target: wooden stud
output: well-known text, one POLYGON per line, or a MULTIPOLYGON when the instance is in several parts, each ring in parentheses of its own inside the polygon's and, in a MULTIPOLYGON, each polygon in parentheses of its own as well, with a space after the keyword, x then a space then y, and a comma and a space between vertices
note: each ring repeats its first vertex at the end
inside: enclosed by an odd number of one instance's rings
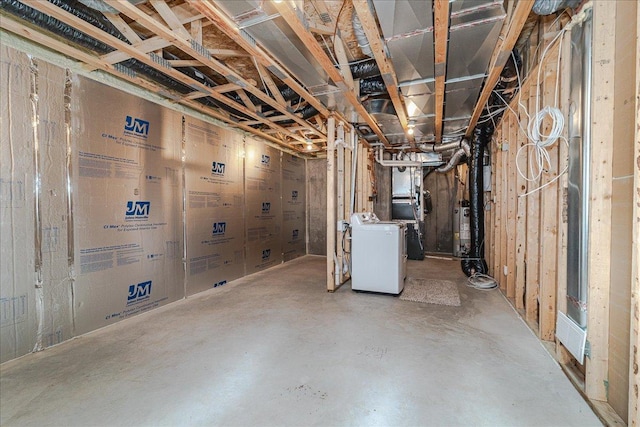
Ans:
MULTIPOLYGON (((555 181, 540 191, 540 203, 541 221, 539 263, 540 292, 539 297, 540 304, 539 311, 539 336, 542 341, 555 341, 556 302, 557 240, 557 208, 558 204, 557 197, 558 182, 555 181)), ((557 60, 559 44, 556 43, 555 48, 549 50, 543 66, 544 73, 542 101, 544 105, 555 105, 555 89, 557 69, 557 60)), ((550 159, 550 176, 545 182, 554 178, 559 171, 558 166, 558 145, 563 143, 559 141, 547 149, 550 159)), ((551 130, 551 125, 548 119, 543 122, 543 134, 549 134, 551 130)))
POLYGON ((506 262, 508 274, 507 275, 507 290, 506 294, 508 298, 513 300, 515 297, 515 270, 516 248, 516 214, 517 202, 516 177, 517 175, 515 162, 518 148, 517 137, 518 118, 514 113, 508 112, 510 118, 508 123, 509 141, 509 147, 507 163, 507 171, 508 175, 507 180, 508 184, 507 215, 507 257, 506 262))
POLYGON ((499 196, 501 200, 499 214, 502 218, 501 223, 499 244, 500 244, 500 258, 498 273, 500 288, 506 295, 507 287, 507 275, 505 275, 506 260, 508 255, 507 252, 507 241, 508 219, 507 213, 508 207, 508 192, 509 184, 507 171, 508 165, 508 150, 512 149, 508 141, 508 124, 511 118, 508 114, 502 122, 503 126, 501 137, 502 148, 500 159, 500 166, 501 172, 500 177, 502 182, 501 189, 499 196))
POLYGON ((485 81, 483 89, 475 106, 466 135, 470 137, 477 123, 481 113, 498 80, 506 62, 506 59, 512 50, 520 34, 535 0, 519 0, 516 4, 512 19, 508 22, 503 23, 508 26, 508 30, 502 43, 497 45, 492 58, 493 58, 489 75, 485 81), (500 59, 502 61, 496 62, 500 59))
MULTIPOLYGON (((526 227, 526 198, 518 196, 526 192, 526 181, 520 173, 516 173, 516 179, 515 184, 518 197, 516 210, 516 251, 515 274, 515 305, 517 309, 524 309, 525 287, 525 277, 526 227)), ((528 142, 527 137, 522 128, 527 125, 526 120, 526 116, 519 106, 519 103, 523 98, 526 105, 529 98, 529 85, 523 88, 520 93, 516 94, 514 99, 511 105, 519 114, 518 120, 521 125, 517 126, 517 137, 515 142, 517 145, 516 149, 519 150, 528 142)), ((526 164, 522 163, 521 158, 516 158, 515 162, 520 161, 519 165, 521 166, 522 170, 526 170, 526 164)))
POLYGON ((335 118, 331 115, 327 121, 327 187, 326 191, 327 203, 327 210, 326 237, 327 241, 326 254, 326 275, 327 290, 332 293, 336 289, 334 276, 335 266, 334 256, 336 255, 336 210, 335 171, 336 167, 335 156, 335 118))
POLYGON ((494 172, 495 190, 493 194, 494 204, 494 238, 495 254, 493 262, 493 276, 502 287, 503 283, 502 277, 501 254, 502 211, 501 210, 503 200, 502 195, 503 180, 502 177, 503 170, 502 165, 502 130, 500 127, 495 135, 494 162, 495 167, 494 172))
MULTIPOLYGON (((556 296, 556 311, 566 314, 567 310, 567 262, 568 222, 567 211, 568 177, 565 172, 558 182, 557 197, 558 203, 557 212, 558 236, 557 243, 557 258, 556 281, 557 285, 556 296)), ((571 72, 570 62, 571 54, 571 29, 565 33, 561 47, 560 87, 560 108, 565 118, 570 116, 570 88, 569 84, 571 72)), ((560 142, 558 157, 558 169, 563 172, 568 166, 568 148, 566 144, 560 142)), ((561 364, 567 364, 571 357, 567 350, 556 337, 556 357, 561 364)), ((563 137, 569 141, 568 126, 564 126, 563 137)))
POLYGON ((630 332, 630 356, 629 379, 629 395, 628 426, 633 427, 640 427, 640 303, 640 54, 640 8, 638 6, 636 16, 636 65, 635 142, 633 171, 634 176, 633 211, 633 234, 631 300, 630 315, 631 319, 630 332))
POLYGON ((616 8, 606 3, 593 2, 593 37, 594 43, 592 55, 592 78, 591 121, 587 125, 591 127, 591 160, 589 223, 589 248, 587 257, 589 308, 587 312, 587 339, 590 344, 591 354, 586 364, 585 391, 588 397, 594 400, 607 401, 607 393, 609 338, 609 324, 611 229, 610 225, 611 211, 613 146, 610 141, 613 134, 614 110, 615 37, 616 21, 616 8))
MULTIPOLYGON (((535 192, 526 196, 527 221, 526 226, 526 232, 525 267, 526 271, 525 286, 525 318, 530 327, 537 333, 539 328, 538 324, 539 268, 540 226, 540 192, 535 192)), ((526 83, 529 87, 530 93, 527 110, 531 112, 536 110, 536 100, 535 95, 537 82, 531 77, 526 83)), ((529 162, 534 155, 530 148, 527 153, 523 158, 526 159, 527 171, 529 162)), ((531 191, 539 185, 535 182, 527 182, 527 192, 531 191)), ((535 76, 537 72, 535 69, 530 72, 530 76, 535 76)))

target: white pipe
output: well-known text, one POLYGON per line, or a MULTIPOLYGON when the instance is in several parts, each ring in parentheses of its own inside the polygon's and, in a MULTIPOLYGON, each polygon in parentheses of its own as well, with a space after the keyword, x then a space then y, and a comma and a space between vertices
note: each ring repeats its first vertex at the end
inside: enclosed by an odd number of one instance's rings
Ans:
POLYGON ((381 148, 376 151, 376 161, 381 165, 387 167, 401 167, 406 166, 411 167, 422 166, 422 163, 418 161, 396 160, 384 160, 382 153, 383 149, 381 148))

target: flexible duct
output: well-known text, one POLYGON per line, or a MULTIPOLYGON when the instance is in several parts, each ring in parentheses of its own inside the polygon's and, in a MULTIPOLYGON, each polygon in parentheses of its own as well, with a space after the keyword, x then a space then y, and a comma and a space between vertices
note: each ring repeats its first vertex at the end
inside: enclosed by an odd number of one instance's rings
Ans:
POLYGON ((371 57, 373 57, 373 53, 372 51, 361 22, 355 9, 352 15, 352 25, 355 36, 359 47, 364 55, 371 57))
POLYGON ((581 0, 536 0, 532 8, 533 12, 538 15, 549 15, 561 9, 570 8, 574 8, 578 6, 581 0))
POLYGON ((484 226, 483 163, 484 151, 487 144, 490 140, 493 132, 493 126, 489 123, 485 125, 477 126, 474 130, 473 139, 471 147, 471 156, 469 160, 469 181, 471 245, 468 258, 464 258, 461 262, 461 266, 464 273, 468 276, 477 273, 487 274, 488 268, 484 256, 484 226))
POLYGON ((469 144, 466 139, 461 139, 460 141, 456 141, 448 143, 436 144, 430 144, 424 143, 418 144, 418 148, 424 152, 442 152, 454 149, 460 148, 464 150, 464 154, 468 155, 469 157, 471 153, 469 144))
POLYGON ((441 173, 445 173, 451 170, 456 166, 457 166, 460 161, 465 154, 465 150, 463 148, 459 148, 451 157, 448 163, 447 164, 436 169, 436 172, 441 173))

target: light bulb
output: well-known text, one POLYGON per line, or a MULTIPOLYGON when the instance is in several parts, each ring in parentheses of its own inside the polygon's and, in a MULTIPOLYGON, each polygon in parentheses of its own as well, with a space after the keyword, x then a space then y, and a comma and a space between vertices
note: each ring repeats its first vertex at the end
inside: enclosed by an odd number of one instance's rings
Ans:
POLYGON ((408 128, 407 132, 409 135, 413 135, 414 134, 414 130, 413 127, 409 127, 411 128, 408 128))

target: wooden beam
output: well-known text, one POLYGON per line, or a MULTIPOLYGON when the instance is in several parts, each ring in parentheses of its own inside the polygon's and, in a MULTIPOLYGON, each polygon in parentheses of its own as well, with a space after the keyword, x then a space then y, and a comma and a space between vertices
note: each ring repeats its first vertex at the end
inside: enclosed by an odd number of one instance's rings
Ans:
POLYGON ((142 42, 142 40, 139 36, 119 15, 111 13, 103 13, 106 18, 126 37, 131 44, 136 44, 142 42))
MULTIPOLYGON (((525 259, 526 245, 526 197, 518 197, 516 212, 516 253, 515 276, 515 304, 517 309, 524 309, 526 269, 525 259)), ((518 121, 521 123, 526 123, 524 112, 518 107, 518 101, 524 99, 526 104, 529 98, 530 88, 527 84, 520 92, 512 102, 512 108, 517 109, 518 113, 518 121)), ((521 149, 528 141, 527 136, 519 125, 517 129, 516 149, 521 149)), ((516 187, 516 194, 524 194, 526 187, 526 180, 517 172, 515 185, 516 187)), ((527 165, 520 161, 519 165, 521 170, 527 170, 527 165)))
POLYGON ((219 57, 250 57, 251 55, 246 52, 241 50, 231 49, 218 49, 212 48, 214 49, 208 49, 209 53, 214 56, 219 57))
POLYGON ((375 59, 384 81, 399 120, 411 145, 415 148, 415 140, 414 136, 407 133, 408 129, 408 118, 406 113, 404 104, 399 94, 397 76, 393 66, 387 57, 384 46, 384 43, 380 34, 374 17, 371 11, 367 0, 354 0, 353 3, 359 17, 368 40, 375 59))
POLYGON ((613 145, 611 141, 613 133, 614 113, 615 36, 616 26, 616 7, 611 7, 608 3, 593 2, 593 40, 598 40, 593 46, 591 69, 592 74, 591 118, 587 124, 591 129, 591 162, 589 206, 589 247, 587 256, 588 284, 587 339, 590 344, 591 354, 586 364, 585 391, 588 398, 607 402, 609 354, 609 316, 611 272, 611 214, 613 145))
POLYGON ((515 276, 516 270, 515 266, 516 254, 516 213, 518 196, 516 186, 516 178, 517 174, 515 161, 518 147, 517 140, 518 117, 509 111, 509 121, 507 130, 508 132, 509 150, 507 153, 507 182, 508 188, 507 192, 508 196, 507 201, 507 256, 506 263, 508 271, 507 278, 507 297, 513 301, 515 298, 515 276))
POLYGON ((449 0, 434 0, 434 32, 435 54, 434 58, 435 72, 435 111, 436 143, 442 142, 443 115, 444 113, 444 101, 445 81, 448 39, 449 16, 449 0))
POLYGON ((259 111, 258 110, 255 104, 251 101, 249 97, 244 90, 240 89, 235 92, 238 94, 245 105, 248 108, 255 112, 259 111))
MULTIPOLYGON (((530 327, 537 334, 539 327, 538 323, 539 319, 538 300, 539 294, 539 250, 541 238, 540 233, 540 192, 538 191, 526 196, 527 221, 526 224, 526 245, 525 260, 526 264, 525 299, 525 307, 526 313, 525 318, 530 327)), ((525 83, 529 86, 530 94, 527 111, 536 111, 536 99, 535 95, 537 82, 531 78, 525 83)), ((523 163, 528 165, 534 155, 533 150, 528 150, 526 155, 523 156, 523 163)), ((539 185, 534 182, 527 182, 526 192, 533 190, 539 185)), ((537 68, 535 68, 530 76, 536 75, 537 68)), ((525 129, 528 127, 523 125, 525 129)))
POLYGON ((171 66, 175 68, 190 67, 195 67, 202 66, 201 62, 196 60, 168 60, 169 64, 171 64, 171 66))
POLYGON ((187 40, 191 38, 191 34, 187 31, 180 21, 168 5, 164 0, 149 0, 150 3, 170 28, 176 33, 187 40))
POLYGON ((519 0, 515 7, 512 19, 504 24, 509 26, 505 37, 501 44, 496 45, 492 63, 489 75, 485 81, 484 86, 474 109, 466 134, 467 138, 471 136, 484 107, 496 84, 513 48, 515 45, 533 5, 534 0, 519 0))
POLYGON ((201 44, 202 44, 202 31, 203 27, 202 24, 202 20, 196 20, 190 23, 190 34, 192 39, 201 44))
MULTIPOLYGON (((540 285, 539 304, 539 339, 546 341, 555 341, 556 305, 556 273, 558 265, 557 258, 557 236, 558 232, 557 213, 558 200, 557 196, 558 180, 541 190, 541 200, 540 205, 541 217, 539 268, 540 285)), ((543 105, 554 105, 557 64, 560 44, 556 44, 549 52, 543 65, 543 82, 542 99, 543 105)), ((551 177, 548 179, 553 179, 560 171, 558 167, 558 158, 559 146, 563 142, 559 141, 547 149, 550 158, 549 165, 551 177)), ((543 134, 548 135, 551 131, 551 123, 546 119, 543 123, 543 134)))
POLYGON ((259 73, 264 82, 264 83, 271 94, 282 106, 286 108, 287 104, 286 100, 283 97, 279 89, 273 80, 270 73, 262 64, 258 62, 254 59, 254 62, 259 73))
POLYGON ((326 196, 327 202, 326 231, 326 283, 328 292, 334 292, 336 288, 334 276, 335 266, 334 256, 336 253, 336 196, 335 170, 335 118, 331 115, 327 121, 327 181, 326 196))
POLYGON ((342 75, 336 68, 332 60, 328 57, 323 48, 318 42, 313 34, 307 31, 305 25, 298 16, 298 11, 285 2, 273 4, 280 14, 313 56, 320 64, 327 75, 341 90, 346 99, 356 111, 365 121, 385 146, 390 147, 389 142, 377 123, 360 102, 358 98, 348 85, 342 75))
POLYGON ((271 71, 281 80, 297 93, 325 117, 329 116, 330 111, 292 77, 288 71, 270 56, 267 52, 257 45, 243 36, 241 30, 221 11, 209 2, 204 2, 200 0, 187 0, 190 6, 201 13, 220 30, 233 40, 243 49, 255 58, 258 62, 271 71))
POLYGON ((635 130, 635 139, 633 173, 634 177, 633 192, 633 217, 632 233, 633 237, 632 250, 632 274, 630 312, 630 347, 628 423, 629 427, 640 427, 640 303, 640 54, 640 8, 638 6, 636 16, 636 63, 635 130))
MULTIPOLYGON (((147 54, 147 53, 157 51, 158 49, 162 49, 171 45, 169 42, 159 37, 152 37, 142 41, 133 45, 132 48, 139 52, 147 54)), ((104 61, 113 64, 124 61, 131 58, 132 55, 121 50, 117 50, 99 57, 104 61)))
POLYGON ((334 38, 334 48, 335 54, 339 63, 340 71, 348 88, 355 93, 355 89, 354 80, 350 68, 345 48, 344 43, 339 34, 336 34, 334 38))
MULTIPOLYGON (((272 98, 253 85, 237 73, 205 52, 202 51, 205 47, 194 47, 188 38, 184 38, 143 12, 135 6, 127 2, 120 2, 113 0, 104 0, 111 6, 133 19, 151 31, 169 41, 177 47, 194 58, 201 61, 203 65, 219 73, 232 83, 236 83, 265 103, 286 115, 292 120, 300 124, 309 126, 310 131, 317 131, 312 125, 281 106, 272 98)), ((286 134, 295 139, 300 139, 298 135, 289 133, 283 129, 286 134)))

